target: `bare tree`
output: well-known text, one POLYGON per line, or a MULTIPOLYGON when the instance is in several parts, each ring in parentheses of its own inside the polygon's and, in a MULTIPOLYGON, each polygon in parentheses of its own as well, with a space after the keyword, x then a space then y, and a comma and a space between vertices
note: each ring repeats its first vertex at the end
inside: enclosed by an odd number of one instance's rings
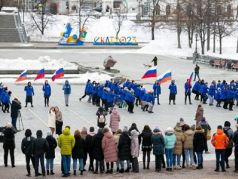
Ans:
POLYGON ((177 0, 176 11, 176 20, 177 36, 177 40, 178 48, 181 48, 181 41, 182 25, 182 15, 183 17, 182 12, 182 8, 179 0, 177 0))
POLYGON ((121 11, 120 9, 117 13, 116 11, 116 16, 114 18, 114 28, 116 32, 115 36, 116 38, 117 39, 118 39, 120 31, 121 31, 121 28, 123 24, 123 22, 126 18, 121 12, 121 11))
POLYGON ((151 34, 151 39, 154 40, 155 40, 155 28, 157 20, 156 11, 157 11, 157 7, 159 7, 158 5, 160 1, 161 0, 152 0, 152 4, 151 5, 152 11, 150 17, 151 34))
POLYGON ((38 12, 36 13, 32 13, 31 16, 35 25, 39 31, 40 31, 43 36, 45 31, 45 30, 48 23, 49 23, 49 19, 47 14, 46 13, 46 4, 47 0, 42 0, 40 4, 38 4, 38 12))

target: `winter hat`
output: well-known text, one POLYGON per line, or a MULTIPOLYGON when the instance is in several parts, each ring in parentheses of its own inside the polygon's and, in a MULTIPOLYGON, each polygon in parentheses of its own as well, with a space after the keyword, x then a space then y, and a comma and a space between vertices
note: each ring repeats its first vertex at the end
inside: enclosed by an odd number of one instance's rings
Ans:
POLYGON ((25 133, 25 137, 29 137, 33 134, 32 133, 30 129, 26 129, 25 133))
POLYGON ((232 124, 228 121, 225 121, 224 126, 226 127, 230 127, 231 125, 232 124))
POLYGON ((6 128, 12 128, 12 124, 8 122, 6 125, 6 128))
POLYGON ((174 132, 174 129, 172 127, 168 127, 166 130, 166 132, 174 132))
POLYGON ((42 135, 43 135, 41 130, 37 130, 36 135, 38 137, 42 137, 42 135))
POLYGON ((128 132, 128 128, 129 127, 125 126, 124 125, 123 132, 128 132))
POLYGON ((180 118, 180 122, 178 123, 180 123, 180 127, 184 125, 185 123, 183 118, 180 118))
POLYGON ((153 131, 154 133, 158 133, 161 132, 159 128, 155 128, 153 131))
POLYGON ((94 132, 94 127, 90 127, 89 130, 90 132, 94 132))

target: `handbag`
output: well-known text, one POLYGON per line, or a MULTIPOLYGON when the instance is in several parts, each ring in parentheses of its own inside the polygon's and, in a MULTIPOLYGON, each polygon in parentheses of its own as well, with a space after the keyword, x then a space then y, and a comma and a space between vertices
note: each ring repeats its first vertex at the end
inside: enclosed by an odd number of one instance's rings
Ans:
POLYGON ((211 138, 211 130, 207 130, 207 140, 210 140, 211 138))

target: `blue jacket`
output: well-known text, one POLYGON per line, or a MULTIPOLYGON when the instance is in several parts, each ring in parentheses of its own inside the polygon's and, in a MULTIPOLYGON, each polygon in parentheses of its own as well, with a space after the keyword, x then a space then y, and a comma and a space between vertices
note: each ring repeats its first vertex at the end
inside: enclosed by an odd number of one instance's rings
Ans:
POLYGON ((85 91, 85 93, 88 94, 92 94, 93 88, 93 84, 89 82, 86 84, 85 91))
POLYGON ((68 83, 67 83, 63 85, 63 88, 64 94, 68 95, 71 94, 71 85, 68 83))
POLYGON ((216 86, 212 84, 211 84, 209 88, 208 95, 214 97, 215 95, 216 90, 216 86))
POLYGON ((135 99, 134 94, 133 96, 130 92, 126 92, 125 97, 125 99, 126 101, 134 103, 135 99))
POLYGON ((161 94, 161 86, 157 83, 156 82, 153 86, 154 96, 157 96, 161 94))
POLYGON ((107 103, 112 104, 114 101, 115 95, 112 93, 108 93, 106 98, 107 102, 107 103))
POLYGON ((25 86, 24 91, 26 92, 26 96, 33 96, 34 94, 34 88, 31 86, 25 86))
POLYGON ((170 94, 177 94, 177 88, 175 84, 170 84, 169 88, 168 89, 170 90, 170 94))
POLYGON ((206 84, 202 84, 199 92, 200 94, 205 95, 208 93, 208 88, 206 84))
POLYGON ((3 104, 10 104, 10 97, 8 93, 6 92, 4 92, 2 96, 2 100, 1 100, 3 104))
POLYGON ((191 93, 191 87, 192 89, 191 85, 187 84, 189 83, 187 81, 184 86, 185 92, 187 94, 191 93))
POLYGON ((44 93, 44 96, 48 96, 47 97, 51 96, 51 86, 48 84, 44 84, 42 89, 44 93))
POLYGON ((146 94, 146 102, 148 102, 154 104, 155 100, 154 96, 151 94, 146 94))

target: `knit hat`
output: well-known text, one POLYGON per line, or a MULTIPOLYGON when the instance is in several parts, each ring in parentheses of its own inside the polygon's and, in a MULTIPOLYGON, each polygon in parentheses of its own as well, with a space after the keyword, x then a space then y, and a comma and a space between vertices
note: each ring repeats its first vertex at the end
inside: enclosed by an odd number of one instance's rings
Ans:
POLYGON ((26 129, 25 134, 26 137, 30 137, 32 134, 31 130, 30 129, 26 129))
POLYGON ((166 130, 166 132, 174 132, 174 129, 172 127, 168 127, 166 130))
POLYGON ((155 128, 153 131, 154 133, 158 133, 161 132, 159 128, 155 128))
POLYGON ((123 132, 128 132, 128 128, 129 127, 125 126, 124 125, 123 132))
POLYGON ((225 121, 224 126, 226 127, 230 127, 231 125, 232 124, 228 121, 225 121))

